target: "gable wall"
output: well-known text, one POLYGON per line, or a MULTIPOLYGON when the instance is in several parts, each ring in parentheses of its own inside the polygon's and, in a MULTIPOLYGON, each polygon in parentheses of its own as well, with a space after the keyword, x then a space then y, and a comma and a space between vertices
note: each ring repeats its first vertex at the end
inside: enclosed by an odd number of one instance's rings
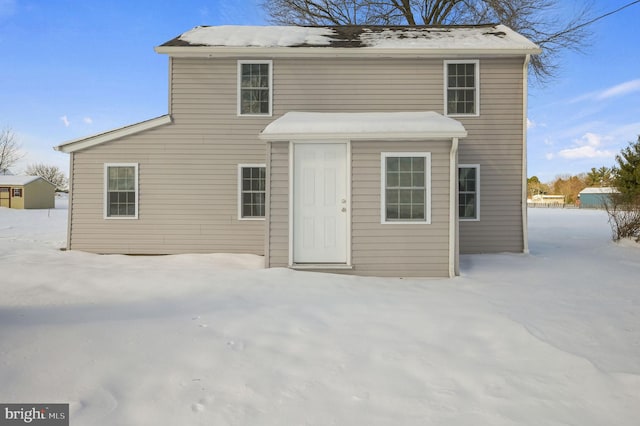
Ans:
MULTIPOLYGON (((256 136, 266 125, 288 111, 406 111, 429 110, 443 113, 443 60, 393 59, 350 59, 292 60, 274 59, 274 115, 270 117, 237 117, 237 60, 231 59, 172 58, 171 112, 174 123, 74 153, 73 167, 71 248, 104 253, 244 252, 262 254, 264 246, 264 221, 237 221, 237 163, 265 163, 266 144, 256 136), (140 204, 138 220, 103 220, 104 162, 139 162, 140 204)), ((518 175, 521 162, 521 99, 517 95, 521 87, 522 59, 481 60, 481 117, 461 120, 471 135, 461 141, 460 162, 482 163, 482 201, 495 202, 507 197, 514 213, 520 201, 515 186, 504 191, 490 187, 518 175), (489 88, 506 80, 502 93, 488 95, 489 88), (497 133, 488 129, 503 121, 497 133)), ((461 232, 472 236, 462 240, 462 251, 491 235, 496 239, 495 248, 499 251, 517 247, 517 242, 500 243, 505 237, 498 225, 505 222, 502 218, 484 227, 485 214, 481 222, 461 225, 461 232)), ((520 228, 519 219, 514 218, 508 235, 520 228)), ((491 211, 483 204, 482 213, 491 211)))
POLYGON ((24 186, 23 197, 24 208, 29 209, 46 209, 55 208, 55 186, 41 179, 34 180, 36 181, 31 182, 24 186))

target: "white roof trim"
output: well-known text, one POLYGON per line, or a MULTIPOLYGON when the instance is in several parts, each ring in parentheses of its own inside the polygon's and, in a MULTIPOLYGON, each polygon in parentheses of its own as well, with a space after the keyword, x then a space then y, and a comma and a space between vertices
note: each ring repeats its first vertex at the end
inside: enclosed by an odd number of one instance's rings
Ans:
POLYGON ((289 112, 271 123, 259 134, 259 139, 267 141, 312 140, 421 140, 430 139, 447 139, 463 137, 467 137, 467 131, 460 122, 432 111, 420 112, 382 112, 360 113, 327 113, 305 112, 289 112))
POLYGON ((542 53, 540 48, 498 48, 457 48, 432 50, 407 48, 362 48, 292 47, 230 47, 208 46, 158 46, 153 49, 160 54, 166 54, 172 57, 190 57, 243 58, 248 57, 293 58, 331 57, 342 58, 423 58, 467 56, 472 56, 476 57, 501 55, 510 56, 542 53))
POLYGON ((12 175, 10 176, 0 176, 0 186, 3 186, 7 185, 12 186, 24 186, 38 180, 42 180, 45 182, 55 186, 54 184, 43 178, 39 176, 18 176, 12 175))
POLYGON ((172 119, 170 115, 164 115, 159 117, 119 128, 98 134, 69 141, 54 147, 54 150, 69 153, 92 147, 104 143, 108 142, 167 124, 171 123, 172 119))

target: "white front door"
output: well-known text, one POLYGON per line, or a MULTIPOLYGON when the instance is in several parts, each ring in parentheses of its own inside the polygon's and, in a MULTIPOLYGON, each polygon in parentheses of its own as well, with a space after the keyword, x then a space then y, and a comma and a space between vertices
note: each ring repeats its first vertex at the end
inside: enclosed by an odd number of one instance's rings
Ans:
POLYGON ((347 263, 347 255, 349 204, 347 198, 347 143, 294 143, 293 191, 293 263, 347 263))

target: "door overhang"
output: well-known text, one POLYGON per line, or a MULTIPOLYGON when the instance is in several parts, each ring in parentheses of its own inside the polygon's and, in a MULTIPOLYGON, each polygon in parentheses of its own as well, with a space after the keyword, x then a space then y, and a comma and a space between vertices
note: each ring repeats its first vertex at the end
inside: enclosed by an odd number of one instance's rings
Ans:
MULTIPOLYGON (((459 251, 458 242, 457 197, 457 187, 455 183, 457 174, 458 140, 467 136, 467 131, 459 121, 432 111, 415 112, 330 113, 304 112, 288 112, 268 125, 259 135, 259 139, 269 142, 288 142, 290 159, 289 168, 289 267, 303 269, 334 269, 351 268, 350 227, 347 232, 349 240, 346 263, 332 264, 297 264, 294 257, 293 230, 294 212, 294 153, 296 144, 309 144, 340 143, 347 144, 347 156, 351 153, 351 142, 360 141, 429 141, 446 140, 451 142, 450 165, 450 206, 452 214, 449 225, 449 276, 457 276, 459 251)), ((348 189, 351 190, 351 160, 349 156, 347 169, 348 189)), ((351 222, 351 206, 349 206, 349 225, 351 222)))
POLYGON ((422 111, 418 112, 382 112, 360 113, 327 113, 305 112, 288 112, 268 125, 259 135, 260 140, 271 141, 340 140, 403 140, 407 141, 414 140, 443 139, 462 138, 467 136, 467 131, 459 121, 432 111, 422 111))

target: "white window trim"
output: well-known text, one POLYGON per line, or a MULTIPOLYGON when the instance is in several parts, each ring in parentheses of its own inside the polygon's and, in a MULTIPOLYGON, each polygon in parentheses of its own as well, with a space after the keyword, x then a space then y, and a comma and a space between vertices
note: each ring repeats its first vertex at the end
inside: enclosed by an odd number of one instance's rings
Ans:
MULTIPOLYGON (((459 164, 457 169, 464 168, 476 168, 476 189, 475 193, 476 195, 475 199, 476 203, 476 218, 463 218, 458 215, 460 221, 471 222, 475 222, 480 221, 480 164, 459 164)), ((458 198, 458 205, 459 203, 459 196, 458 198)), ((458 174, 458 180, 459 178, 459 172, 458 174)), ((459 188, 459 182, 457 187, 459 188)))
POLYGON ((446 116, 453 117, 476 117, 480 115, 480 61, 476 59, 474 60, 445 60, 443 65, 444 73, 444 112, 446 116), (476 102, 474 114, 449 114, 448 109, 448 64, 475 64, 475 100, 476 102))
POLYGON ((380 208, 381 220, 381 224, 396 225, 426 225, 431 224, 431 152, 381 152, 381 204, 380 208), (386 218, 386 159, 389 157, 421 157, 425 158, 425 220, 421 221, 405 221, 401 220, 395 221, 388 221, 386 218))
POLYGON ((237 65, 237 116, 242 117, 271 117, 273 113, 273 60, 238 60, 237 65), (241 91, 242 65, 245 64, 269 64, 269 110, 268 114, 242 114, 241 109, 241 91))
POLYGON ((105 220, 137 220, 139 217, 139 163, 104 163, 103 204, 103 214, 105 220), (108 189, 108 171, 109 167, 134 167, 134 180, 135 202, 135 216, 108 216, 108 206, 109 202, 108 197, 109 192, 108 189))
MULTIPOLYGON (((238 164, 237 175, 237 190, 238 188, 237 198, 238 202, 237 207, 237 216, 238 220, 243 221, 264 221, 265 217, 242 217, 242 168, 255 168, 260 167, 265 168, 266 173, 266 164, 238 164)), ((266 217, 266 191, 266 186, 265 188, 265 215, 266 217)), ((265 179, 265 186, 268 184, 265 179)))

